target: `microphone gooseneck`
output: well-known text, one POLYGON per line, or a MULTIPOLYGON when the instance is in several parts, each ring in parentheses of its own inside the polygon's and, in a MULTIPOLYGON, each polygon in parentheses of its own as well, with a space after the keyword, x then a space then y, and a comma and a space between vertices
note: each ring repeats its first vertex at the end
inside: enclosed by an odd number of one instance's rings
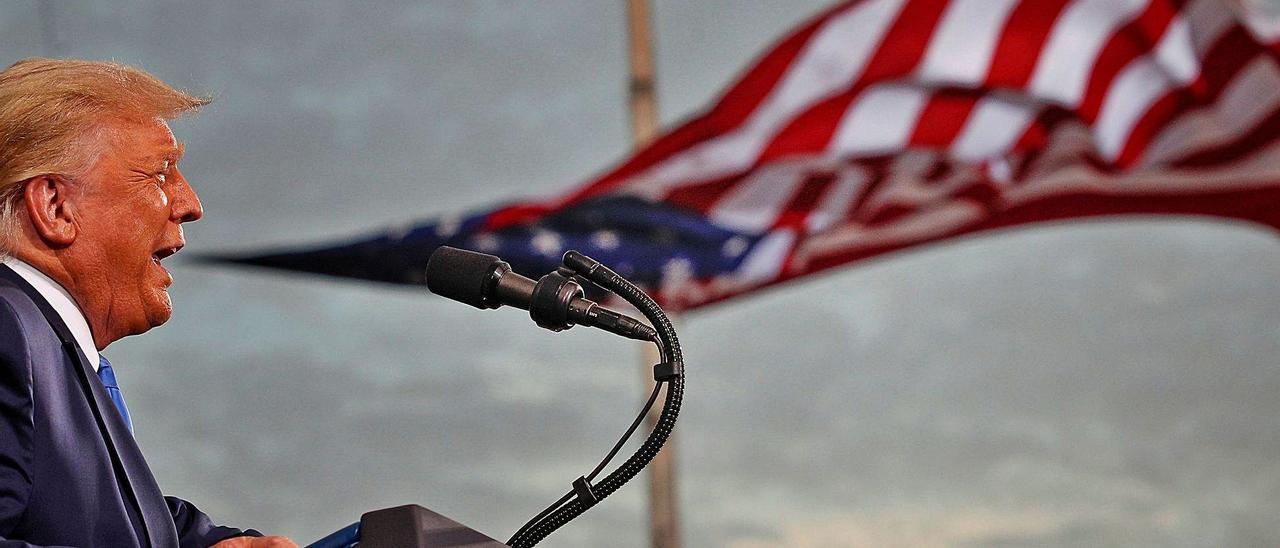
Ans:
POLYGON ((506 543, 513 548, 528 548, 535 545, 552 532, 571 521, 618 489, 641 472, 658 454, 672 432, 682 403, 685 381, 682 351, 673 326, 658 304, 640 289, 599 262, 576 251, 569 251, 563 257, 564 271, 574 273, 621 297, 642 313, 654 327, 652 342, 657 345, 662 361, 653 367, 655 387, 647 402, 627 431, 591 473, 572 482, 572 489, 525 524, 506 543), (665 398, 659 416, 647 438, 627 460, 602 479, 595 480, 639 426, 665 387, 665 398))
POLYGON ((494 309, 507 305, 527 310, 537 325, 553 331, 561 331, 578 324, 603 329, 624 337, 650 342, 655 340, 657 333, 649 326, 624 314, 610 310, 586 298, 580 285, 572 279, 574 271, 565 267, 548 274, 536 281, 514 272, 508 263, 495 256, 441 245, 431 256, 426 267, 426 286, 434 293, 482 309, 494 309))

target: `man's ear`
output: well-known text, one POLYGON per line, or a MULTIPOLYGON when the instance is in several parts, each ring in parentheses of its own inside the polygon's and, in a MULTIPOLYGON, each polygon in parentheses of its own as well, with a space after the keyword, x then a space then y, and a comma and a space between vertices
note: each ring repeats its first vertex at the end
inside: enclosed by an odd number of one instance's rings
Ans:
POLYGON ((66 247, 74 241, 77 235, 74 206, 68 198, 70 194, 69 181, 57 175, 40 175, 30 179, 25 183, 24 198, 27 213, 35 232, 49 247, 56 248, 66 247))

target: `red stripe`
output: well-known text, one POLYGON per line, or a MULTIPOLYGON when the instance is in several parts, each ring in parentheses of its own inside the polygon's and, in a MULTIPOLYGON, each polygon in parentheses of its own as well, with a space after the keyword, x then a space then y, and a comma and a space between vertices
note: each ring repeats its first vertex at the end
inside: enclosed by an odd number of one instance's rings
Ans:
POLYGON ((1201 62, 1202 72, 1195 80, 1185 86, 1167 91, 1139 120, 1127 140, 1116 162, 1118 166, 1128 167, 1135 165, 1160 133, 1181 117, 1195 112, 1196 108, 1207 106, 1218 101, 1225 90, 1236 77, 1257 58, 1267 54, 1268 48, 1254 41, 1247 30, 1237 25, 1229 29, 1207 49, 1201 62))
MULTIPOLYGON (((787 269, 777 279, 752 287, 736 288, 730 293, 708 293, 698 302, 682 303, 686 309, 717 305, 745 294, 758 294, 761 290, 786 284, 800 278, 845 266, 851 262, 881 257, 927 242, 939 242, 980 235, 1014 226, 1036 224, 1064 219, 1129 215, 1178 215, 1234 219, 1254 222, 1280 230, 1280 209, 1273 205, 1280 202, 1280 180, 1269 188, 1257 190, 1185 195, 1122 197, 1079 194, 1058 196, 1009 210, 979 223, 924 239, 898 244, 875 245, 869 241, 866 245, 818 257, 811 257, 803 269, 787 269)), ((711 281, 702 279, 702 287, 715 287, 711 281)))
POLYGON ((941 19, 948 0, 912 0, 905 5, 889 28, 876 51, 867 62, 862 74, 857 77, 846 91, 823 100, 801 112, 785 125, 764 149, 753 168, 762 163, 803 152, 821 152, 827 148, 845 113, 870 85, 886 80, 903 77, 915 70, 925 53, 930 37, 941 19))
POLYGON ((869 59, 862 72, 846 91, 821 101, 799 113, 773 137, 747 171, 753 170, 764 164, 798 153, 819 153, 827 148, 844 114, 870 85, 889 79, 900 78, 914 71, 923 57, 931 35, 942 17, 948 0, 912 0, 904 6, 890 26, 879 46, 869 59))
POLYGON ((626 179, 701 143, 738 128, 773 90, 808 44, 813 35, 832 18, 859 7, 863 0, 850 0, 829 9, 767 51, 707 112, 684 123, 637 152, 624 163, 563 198, 561 204, 576 201, 589 196, 607 192, 626 179))
POLYGON ((1075 115, 1073 111, 1070 111, 1058 106, 1048 106, 1041 109, 1034 117, 1026 129, 1010 150, 1013 153, 1020 153, 1038 151, 1046 145, 1057 126, 1065 121, 1074 119, 1075 115))
MULTIPOLYGON (((1198 167, 1206 167, 1237 160, 1273 143, 1280 138, 1280 110, 1275 110, 1246 133, 1228 142, 1202 150, 1178 160, 1174 165, 1179 168, 1198 167)), ((1280 212, 1280 205, 1272 204, 1276 210, 1280 212)))
POLYGON ((1273 206, 1280 201, 1280 183, 1263 189, 1187 194, 1151 194, 1139 196, 1114 196, 1079 193, 1056 196, 1008 210, 977 225, 968 232, 1013 226, 1068 218, 1142 214, 1209 216, 1256 222, 1280 230, 1280 209, 1273 206))
POLYGON ((910 145, 941 149, 949 147, 963 129, 978 101, 984 93, 980 91, 957 89, 937 90, 928 101, 918 118, 916 126, 910 139, 910 145))
POLYGON ((798 188, 774 224, 774 230, 786 227, 792 227, 802 232, 809 214, 817 208, 826 192, 834 185, 836 179, 834 174, 828 171, 812 173, 798 188))
POLYGON ((939 154, 934 156, 931 168, 925 172, 924 177, 925 181, 931 185, 939 183, 951 176, 955 172, 954 167, 954 162, 950 161, 946 156, 939 154))
POLYGON ((826 148, 849 106, 866 86, 858 86, 856 91, 852 90, 820 101, 803 111, 784 126, 764 148, 756 163, 798 154, 821 152, 826 148))
POLYGON ((484 226, 481 230, 486 231, 497 230, 508 226, 533 222, 550 212, 554 208, 545 204, 518 204, 498 209, 490 214, 485 220, 484 226))
POLYGON ((712 109, 713 124, 723 133, 741 125, 778 84, 814 34, 834 17, 851 11, 864 1, 852 0, 843 3, 818 16, 806 25, 774 47, 743 76, 740 81, 727 90, 712 109))
POLYGON ((740 174, 734 176, 678 187, 672 190, 663 200, 669 203, 694 210, 702 214, 707 214, 716 202, 735 188, 737 183, 743 178, 740 174))
POLYGON ((1139 159, 1141 154, 1159 131, 1171 120, 1186 111, 1187 97, 1178 90, 1172 90, 1156 101, 1138 121, 1130 132, 1123 147, 1114 162, 1119 167, 1126 168, 1134 166, 1139 159))
POLYGON ((1096 120, 1107 93, 1119 72, 1134 60, 1151 52, 1183 6, 1185 0, 1155 0, 1138 16, 1119 28, 1111 37, 1100 51, 1090 75, 1085 92, 1077 109, 1081 118, 1091 124, 1096 120))
POLYGON ((843 218, 865 221, 870 218, 870 214, 867 210, 867 205, 887 179, 889 175, 890 165, 895 158, 891 156, 876 156, 878 157, 860 158, 856 163, 869 177, 858 193, 853 196, 843 218))
POLYGON ((995 49, 986 80, 986 86, 993 88, 1022 88, 1026 86, 1034 71, 1037 61, 1055 23, 1070 0, 1021 1, 1012 11, 1001 33, 1001 38, 995 49))
MULTIPOLYGON (((870 208, 860 216, 866 219, 865 224, 869 229, 893 223, 906 216, 944 204, 960 201, 968 201, 973 202, 988 210, 995 210, 1001 204, 1000 195, 1002 187, 984 175, 949 181, 952 186, 946 194, 940 194, 923 201, 908 196, 906 203, 884 198, 883 193, 878 199, 874 209, 870 208)), ((950 162, 938 161, 929 171, 950 171, 944 167, 950 162)), ((890 174, 889 178, 905 176, 901 174, 890 174)))
POLYGON ((1249 31, 1241 25, 1232 25, 1205 53, 1201 73, 1195 82, 1188 86, 1188 93, 1192 95, 1194 105, 1203 105, 1217 101, 1221 93, 1249 62, 1259 55, 1268 54, 1268 49, 1255 41, 1249 31))
POLYGON ((945 11, 948 0, 911 0, 903 8, 884 36, 880 46, 858 80, 865 83, 881 81, 902 76, 914 70, 923 56, 929 44, 929 39, 945 11))
POLYGON ((843 265, 848 262, 867 258, 928 241, 945 240, 961 235, 1009 227, 1063 219, 1119 215, 1140 215, 1145 214, 1210 216, 1256 222, 1275 229, 1280 229, 1280 209, 1274 206, 1280 202, 1280 180, 1268 188, 1214 193, 1129 196, 1111 196, 1081 193, 1055 196, 1007 210, 970 226, 943 234, 939 234, 917 241, 900 244, 876 246, 872 241, 847 250, 811 258, 806 270, 786 273, 780 281, 843 265))

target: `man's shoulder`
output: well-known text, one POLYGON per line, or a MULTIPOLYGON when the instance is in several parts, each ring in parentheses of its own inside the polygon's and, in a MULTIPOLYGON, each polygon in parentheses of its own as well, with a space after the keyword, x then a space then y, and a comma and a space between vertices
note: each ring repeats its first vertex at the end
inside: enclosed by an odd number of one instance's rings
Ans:
POLYGON ((9 389, 28 390, 33 384, 39 364, 57 364, 47 358, 62 353, 60 339, 32 296, 16 283, 0 276, 0 383, 9 389))
POLYGON ((38 307, 31 296, 15 282, 4 277, 0 277, 0 314, 8 313, 21 316, 42 315, 38 307))
POLYGON ((16 338, 25 339, 35 333, 46 332, 53 336, 52 328, 48 325, 45 316, 31 296, 21 287, 13 281, 0 277, 0 341, 11 341, 16 338))

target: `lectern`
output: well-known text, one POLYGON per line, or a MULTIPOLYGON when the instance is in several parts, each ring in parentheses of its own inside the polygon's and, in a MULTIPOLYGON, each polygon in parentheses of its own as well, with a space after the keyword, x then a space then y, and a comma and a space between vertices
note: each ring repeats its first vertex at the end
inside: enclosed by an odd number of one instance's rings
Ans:
POLYGON ((363 548, 507 548, 507 545, 433 511, 418 505, 405 505, 364 513, 360 522, 352 525, 312 544, 307 548, 346 548, 358 545, 363 548))

